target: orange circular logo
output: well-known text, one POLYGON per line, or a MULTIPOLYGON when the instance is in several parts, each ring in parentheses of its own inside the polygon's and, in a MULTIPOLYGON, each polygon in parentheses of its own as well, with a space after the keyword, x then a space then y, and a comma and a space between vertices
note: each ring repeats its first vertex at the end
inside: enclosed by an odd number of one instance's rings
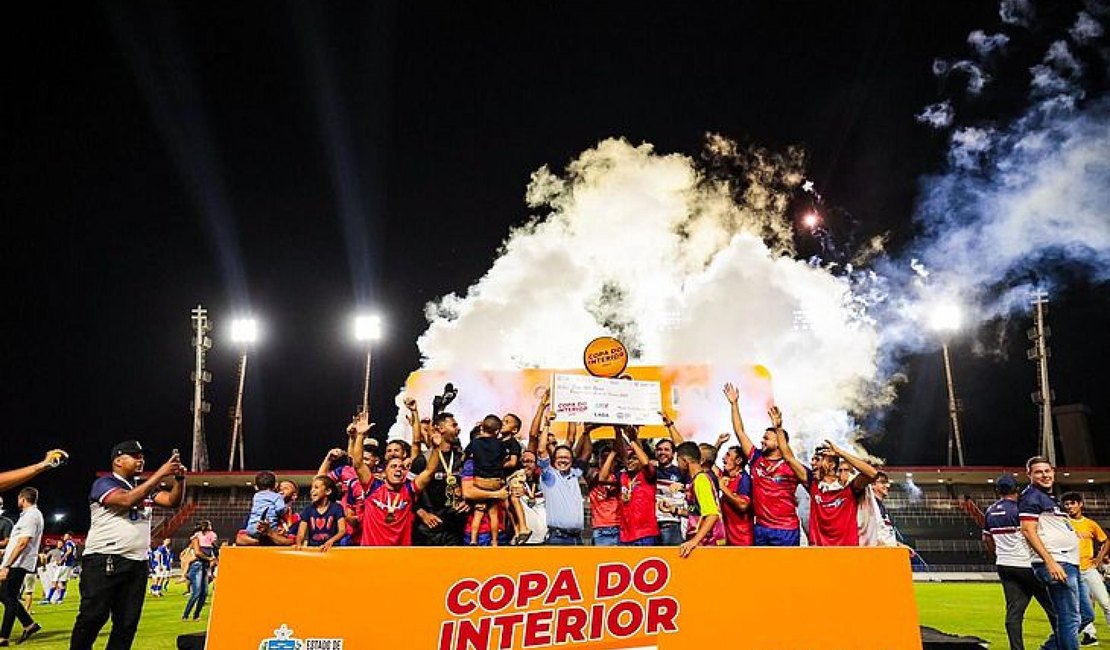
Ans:
POLYGON ((628 355, 625 346, 615 338, 606 336, 594 339, 586 346, 583 357, 585 368, 591 375, 598 377, 615 377, 624 371, 628 363, 628 355))

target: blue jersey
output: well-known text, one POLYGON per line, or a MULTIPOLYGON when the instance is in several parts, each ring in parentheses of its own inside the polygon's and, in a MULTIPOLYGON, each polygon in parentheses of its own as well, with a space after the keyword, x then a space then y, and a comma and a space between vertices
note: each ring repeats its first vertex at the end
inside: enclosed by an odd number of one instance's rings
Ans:
POLYGON ((69 567, 75 567, 77 563, 77 544, 71 540, 64 542, 63 549, 63 554, 59 562, 61 565, 69 567))

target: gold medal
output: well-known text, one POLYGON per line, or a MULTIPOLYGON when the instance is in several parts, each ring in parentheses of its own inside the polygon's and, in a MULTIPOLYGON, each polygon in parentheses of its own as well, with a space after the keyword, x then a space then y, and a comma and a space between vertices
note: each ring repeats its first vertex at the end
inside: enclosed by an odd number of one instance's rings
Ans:
POLYGON ((394 523, 395 519, 394 513, 390 512, 386 514, 385 521, 387 523, 394 523))

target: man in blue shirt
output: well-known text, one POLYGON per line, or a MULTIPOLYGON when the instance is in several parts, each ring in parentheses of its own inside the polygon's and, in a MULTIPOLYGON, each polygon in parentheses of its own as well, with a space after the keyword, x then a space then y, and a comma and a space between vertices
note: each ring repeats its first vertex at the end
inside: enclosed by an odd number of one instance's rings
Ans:
POLYGON ((1036 456, 1027 460, 1026 467, 1031 484, 1021 493, 1018 504, 1021 531, 1034 553, 1031 559, 1035 575, 1047 588, 1055 610, 1057 619, 1055 639, 1057 648, 1071 650, 1079 648, 1080 612, 1080 588, 1078 539, 1066 513, 1060 506, 1052 492, 1055 477, 1054 468, 1047 458, 1036 456))
POLYGON ((529 439, 529 447, 537 456, 537 466, 540 470, 540 487, 545 499, 548 528, 547 545, 582 545, 581 535, 584 525, 583 495, 579 482, 584 475, 583 462, 575 466, 573 448, 565 444, 549 444, 548 440, 542 440, 541 427, 550 399, 549 389, 541 399, 532 423, 529 439))

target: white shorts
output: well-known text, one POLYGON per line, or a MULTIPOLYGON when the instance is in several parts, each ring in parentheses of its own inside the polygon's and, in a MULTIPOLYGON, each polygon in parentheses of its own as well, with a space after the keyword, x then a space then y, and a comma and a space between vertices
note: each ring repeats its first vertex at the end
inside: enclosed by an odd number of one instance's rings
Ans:
POLYGON ((169 578, 171 574, 168 567, 159 566, 155 568, 153 573, 155 578, 169 578))
POLYGON ((21 586, 20 593, 21 596, 34 593, 33 592, 37 575, 33 573, 27 573, 24 578, 21 586))
POLYGON ((68 582, 72 574, 73 567, 65 566, 58 566, 54 569, 52 581, 57 582, 68 582))

